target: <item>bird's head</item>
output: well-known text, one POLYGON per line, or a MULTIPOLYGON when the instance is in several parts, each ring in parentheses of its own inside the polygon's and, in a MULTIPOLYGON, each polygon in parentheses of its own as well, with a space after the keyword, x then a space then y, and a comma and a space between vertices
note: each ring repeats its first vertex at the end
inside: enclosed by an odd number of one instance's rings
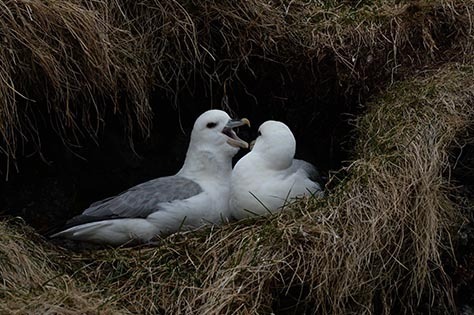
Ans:
POLYGON ((254 143, 251 153, 260 155, 265 161, 269 168, 276 169, 284 169, 291 166, 294 156, 296 148, 296 141, 291 131, 284 123, 277 121, 270 120, 263 123, 258 130, 258 136, 254 143))
POLYGON ((233 128, 245 125, 251 126, 249 120, 245 118, 239 120, 233 119, 225 112, 221 110, 208 110, 199 116, 195 122, 191 136, 191 144, 200 148, 208 148, 217 151, 225 152, 232 156, 233 156, 238 152, 239 148, 248 148, 248 143, 238 137, 233 128))

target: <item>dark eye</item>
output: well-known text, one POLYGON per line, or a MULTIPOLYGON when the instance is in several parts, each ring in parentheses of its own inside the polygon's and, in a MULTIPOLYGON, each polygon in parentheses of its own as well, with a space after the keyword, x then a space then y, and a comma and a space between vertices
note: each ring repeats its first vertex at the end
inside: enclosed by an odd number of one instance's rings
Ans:
POLYGON ((261 131, 258 131, 258 136, 261 136, 262 135, 261 131))
POLYGON ((217 123, 211 122, 207 124, 207 128, 213 128, 218 125, 217 124, 217 123))

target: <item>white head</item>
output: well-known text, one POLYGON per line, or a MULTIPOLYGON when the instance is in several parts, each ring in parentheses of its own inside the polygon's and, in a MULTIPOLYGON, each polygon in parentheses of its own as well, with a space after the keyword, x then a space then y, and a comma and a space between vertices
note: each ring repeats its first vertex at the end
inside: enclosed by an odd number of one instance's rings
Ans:
POLYGON ((296 141, 291 131, 284 123, 277 121, 270 120, 265 122, 259 127, 258 134, 259 134, 251 151, 252 154, 257 154, 265 160, 269 168, 278 170, 285 169, 291 166, 294 156, 296 148, 296 141))
POLYGON ((191 136, 190 148, 193 147, 193 150, 207 150, 213 152, 221 152, 226 155, 232 157, 238 152, 239 148, 248 148, 248 143, 239 138, 232 128, 238 127, 244 125, 250 125, 248 119, 244 118, 240 120, 234 120, 225 112, 221 110, 208 110, 199 116, 195 122, 191 136))

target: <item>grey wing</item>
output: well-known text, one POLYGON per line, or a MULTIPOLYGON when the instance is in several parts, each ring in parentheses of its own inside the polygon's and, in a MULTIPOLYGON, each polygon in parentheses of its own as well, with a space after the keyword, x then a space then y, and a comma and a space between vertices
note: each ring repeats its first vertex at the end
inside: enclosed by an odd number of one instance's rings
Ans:
POLYGON ((299 169, 303 169, 308 175, 309 179, 315 182, 322 184, 322 179, 319 172, 315 166, 310 163, 303 160, 295 159, 294 158, 291 168, 290 168, 292 172, 296 172, 299 169))
POLYGON ((105 199, 101 201, 95 202, 80 215, 75 217, 68 221, 66 225, 71 226, 108 219, 127 218, 144 218, 154 212, 159 210, 159 204, 176 200, 183 200, 189 198, 202 192, 202 188, 198 183, 180 176, 167 176, 148 181, 133 187, 116 196, 105 199))

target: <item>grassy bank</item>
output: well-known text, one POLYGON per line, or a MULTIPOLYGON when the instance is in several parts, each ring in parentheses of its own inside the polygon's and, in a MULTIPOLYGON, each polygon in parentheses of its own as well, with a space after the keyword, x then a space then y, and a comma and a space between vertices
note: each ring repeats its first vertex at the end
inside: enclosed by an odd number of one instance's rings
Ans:
MULTIPOLYGON (((0 312, 5 313, 145 313, 196 314, 319 313, 323 314, 372 313, 454 312, 453 284, 445 268, 456 266, 454 249, 466 212, 466 199, 461 183, 451 176, 461 147, 472 144, 470 133, 474 109, 472 3, 463 1, 376 1, 366 2, 244 1, 96 1, 0 1, 0 32, 3 36, 0 52, 0 150, 6 177, 27 145, 34 144, 39 159, 45 130, 50 130, 71 150, 87 138, 100 143, 100 135, 114 117, 129 137, 150 135, 152 118, 158 106, 179 106, 178 93, 200 86, 211 96, 226 97, 232 82, 245 86, 259 80, 257 73, 271 73, 273 77, 296 78, 323 86, 328 80, 337 86, 349 106, 364 106, 355 111, 349 162, 331 175, 327 197, 321 200, 303 199, 275 217, 250 220, 173 236, 158 241, 154 246, 74 252, 53 246, 17 219, 6 219, 0 223, 0 312), (163 104, 149 104, 152 92, 162 95, 163 104), (252 80, 245 81, 241 73, 251 74, 252 80), (307 78, 298 77, 302 68, 307 78)), ((305 98, 326 93, 322 88, 305 98)))

